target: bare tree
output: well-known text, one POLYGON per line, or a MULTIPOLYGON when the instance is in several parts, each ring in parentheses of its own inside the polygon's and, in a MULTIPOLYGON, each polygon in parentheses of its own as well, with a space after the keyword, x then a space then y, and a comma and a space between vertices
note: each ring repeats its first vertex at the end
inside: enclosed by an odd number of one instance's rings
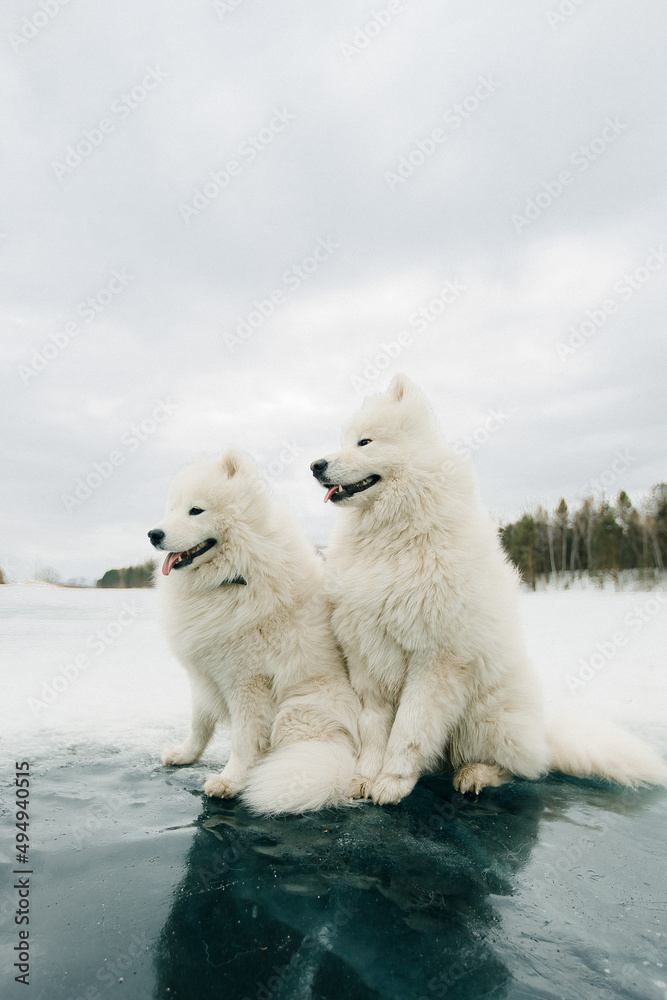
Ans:
POLYGON ((59 573, 55 568, 46 566, 48 567, 43 567, 36 571, 35 578, 37 581, 55 584, 59 583, 61 578, 59 573))
POLYGON ((560 529, 561 543, 561 572, 564 572, 566 567, 567 543, 567 533, 569 513, 567 503, 562 497, 555 512, 558 525, 560 529))

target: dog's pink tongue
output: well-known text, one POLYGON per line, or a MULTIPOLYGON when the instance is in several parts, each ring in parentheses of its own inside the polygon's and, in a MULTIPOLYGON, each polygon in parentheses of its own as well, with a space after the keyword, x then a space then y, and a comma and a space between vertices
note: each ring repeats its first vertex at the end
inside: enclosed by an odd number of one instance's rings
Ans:
POLYGON ((325 504, 338 489, 338 485, 334 485, 328 490, 324 499, 325 504))
POLYGON ((181 555, 183 553, 177 552, 173 553, 169 553, 166 558, 163 564, 162 569, 162 574, 166 576, 170 573, 175 563, 181 555))

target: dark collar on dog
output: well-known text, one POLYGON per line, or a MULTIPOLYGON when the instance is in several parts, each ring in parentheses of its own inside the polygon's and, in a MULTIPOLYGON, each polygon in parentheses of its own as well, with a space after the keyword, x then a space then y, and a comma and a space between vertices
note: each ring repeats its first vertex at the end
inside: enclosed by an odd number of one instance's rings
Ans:
POLYGON ((223 581, 220 586, 234 585, 234 584, 246 586, 248 582, 240 575, 235 578, 223 581))

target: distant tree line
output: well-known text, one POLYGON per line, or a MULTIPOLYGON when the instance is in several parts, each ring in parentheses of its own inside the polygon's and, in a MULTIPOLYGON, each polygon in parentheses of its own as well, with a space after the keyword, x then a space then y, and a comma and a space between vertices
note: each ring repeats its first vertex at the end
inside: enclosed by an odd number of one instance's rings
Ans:
POLYGON ((667 563, 667 482, 654 485, 643 503, 636 508, 625 491, 620 492, 615 502, 587 497, 575 508, 570 508, 563 497, 553 512, 540 507, 533 513, 525 513, 518 521, 501 526, 501 539, 507 552, 522 574, 524 581, 535 588, 536 576, 567 571, 609 572, 615 574, 624 569, 639 569, 649 571, 662 571, 667 563))
POLYGON ((154 567, 153 562, 149 561, 141 565, 109 570, 95 583, 97 588, 117 588, 121 589, 149 587, 153 586, 152 578, 154 567))

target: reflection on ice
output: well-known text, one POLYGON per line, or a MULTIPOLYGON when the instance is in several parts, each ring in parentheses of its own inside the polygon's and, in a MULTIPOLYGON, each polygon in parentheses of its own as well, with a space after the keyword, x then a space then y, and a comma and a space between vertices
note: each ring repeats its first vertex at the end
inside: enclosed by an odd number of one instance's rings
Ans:
MULTIPOLYGON (((541 882, 524 877, 533 849, 549 824, 571 819, 575 832, 581 815, 591 840, 609 823, 609 809, 619 808, 621 816, 641 812, 648 799, 577 781, 516 782, 475 801, 454 793, 449 776, 422 779, 414 793, 398 807, 375 807, 266 821, 251 816, 238 804, 206 800, 187 859, 186 873, 174 893, 172 907, 157 944, 158 996, 186 995, 196 981, 198 997, 232 996, 257 1000, 292 998, 412 998, 518 996, 514 972, 503 953, 505 935, 497 901, 524 888, 534 907, 560 888, 545 870, 541 882)), ((539 944, 531 946, 539 963, 539 944)), ((533 996, 560 996, 548 991, 533 996)))

